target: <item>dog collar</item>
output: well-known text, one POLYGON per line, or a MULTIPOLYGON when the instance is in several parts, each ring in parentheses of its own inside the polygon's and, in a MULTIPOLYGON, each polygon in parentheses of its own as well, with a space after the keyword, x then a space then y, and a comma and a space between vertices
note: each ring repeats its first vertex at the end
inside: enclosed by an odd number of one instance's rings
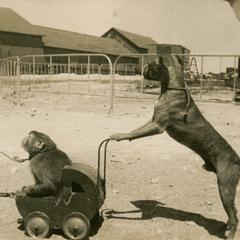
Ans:
POLYGON ((186 107, 183 120, 186 124, 187 121, 187 118, 190 107, 191 101, 190 93, 188 88, 176 88, 168 87, 167 90, 168 90, 184 91, 185 92, 186 100, 186 107))

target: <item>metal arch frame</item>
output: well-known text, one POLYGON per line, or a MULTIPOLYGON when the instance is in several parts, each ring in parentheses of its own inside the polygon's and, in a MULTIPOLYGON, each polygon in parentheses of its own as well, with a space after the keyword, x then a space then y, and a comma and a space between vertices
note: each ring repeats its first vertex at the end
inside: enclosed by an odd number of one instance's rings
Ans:
MULTIPOLYGON (((110 77, 109 96, 109 114, 112 110, 113 96, 113 91, 112 93, 113 87, 113 66, 110 57, 105 54, 83 53, 75 53, 71 54, 49 54, 31 55, 25 55, 20 57, 19 60, 19 66, 23 58, 32 58, 32 61, 34 65, 35 59, 35 58, 40 57, 48 57, 50 60, 50 64, 52 64, 52 58, 55 57, 68 57, 68 63, 69 65, 71 56, 84 56, 88 57, 88 63, 87 61, 88 67, 88 79, 89 77, 90 72, 89 70, 90 62, 90 58, 91 56, 95 56, 104 57, 108 62, 110 70, 110 77)), ((69 67, 68 70, 69 72, 69 67)), ((19 69, 20 71, 20 68, 19 69)), ((20 75, 20 72, 19 73, 20 75)))

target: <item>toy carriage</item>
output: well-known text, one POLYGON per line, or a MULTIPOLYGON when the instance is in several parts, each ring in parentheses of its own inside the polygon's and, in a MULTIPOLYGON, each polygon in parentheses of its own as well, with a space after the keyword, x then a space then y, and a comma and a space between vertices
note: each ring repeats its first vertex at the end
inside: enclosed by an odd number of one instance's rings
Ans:
POLYGON ((106 161, 106 150, 109 140, 104 140, 100 145, 98 151, 98 166, 97 170, 83 163, 74 163, 70 166, 66 166, 63 170, 63 191, 60 197, 57 198, 52 196, 39 198, 26 196, 24 197, 16 197, 16 205, 22 217, 21 222, 24 223, 25 230, 28 235, 32 237, 42 237, 40 238, 48 237, 51 233, 51 229, 62 229, 67 238, 74 239, 84 239, 89 235, 91 227, 91 221, 98 213, 100 208, 104 202, 105 196, 106 161), (104 157, 104 174, 102 179, 100 176, 100 159, 101 147, 105 142, 104 157))

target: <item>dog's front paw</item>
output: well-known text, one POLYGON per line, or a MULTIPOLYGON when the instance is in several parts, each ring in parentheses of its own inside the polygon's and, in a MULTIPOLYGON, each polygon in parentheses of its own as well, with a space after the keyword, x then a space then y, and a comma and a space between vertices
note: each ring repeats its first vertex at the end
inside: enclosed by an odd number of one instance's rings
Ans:
POLYGON ((117 141, 128 140, 129 140, 129 135, 124 133, 118 133, 111 135, 110 138, 117 141))

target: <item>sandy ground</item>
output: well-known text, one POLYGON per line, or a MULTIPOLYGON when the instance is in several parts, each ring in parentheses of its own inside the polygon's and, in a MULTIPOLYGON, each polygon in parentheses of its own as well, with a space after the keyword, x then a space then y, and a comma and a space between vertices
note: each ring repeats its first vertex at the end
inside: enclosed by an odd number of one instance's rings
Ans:
MULTIPOLYGON (((186 240, 224 239, 223 232, 224 223, 227 218, 222 206, 218 193, 215 175, 202 170, 202 161, 195 153, 171 139, 166 133, 160 135, 130 142, 110 143, 108 148, 107 163, 107 197, 103 206, 103 210, 111 209, 115 210, 111 218, 105 219, 97 234, 89 238, 92 240, 139 240, 143 239, 186 240)), ((59 148, 63 150, 76 161, 82 161, 94 167, 97 165, 97 150, 99 143, 113 133, 129 131, 149 120, 152 115, 155 98, 138 100, 134 99, 119 99, 115 101, 115 110, 111 115, 107 114, 108 106, 108 97, 98 97, 82 95, 70 95, 37 93, 28 93, 21 96, 21 106, 16 106, 12 98, 0 99, 1 132, 0 145, 0 150, 12 156, 27 157, 26 153, 21 149, 20 142, 22 138, 33 129, 47 133, 54 139, 59 148)), ((229 142, 239 154, 240 124, 239 106, 232 103, 210 103, 198 102, 198 106, 206 117, 214 126, 229 142)), ((18 164, 0 155, 0 192, 9 192, 17 190, 33 181, 27 163, 18 164)), ((0 239, 29 239, 18 227, 16 221, 20 216, 16 208, 14 199, 0 198, 0 239)), ((51 239, 63 239, 60 233, 51 235, 51 239)), ((240 208, 239 189, 237 195, 237 207, 240 208)), ((240 240, 240 230, 235 238, 240 240)))

